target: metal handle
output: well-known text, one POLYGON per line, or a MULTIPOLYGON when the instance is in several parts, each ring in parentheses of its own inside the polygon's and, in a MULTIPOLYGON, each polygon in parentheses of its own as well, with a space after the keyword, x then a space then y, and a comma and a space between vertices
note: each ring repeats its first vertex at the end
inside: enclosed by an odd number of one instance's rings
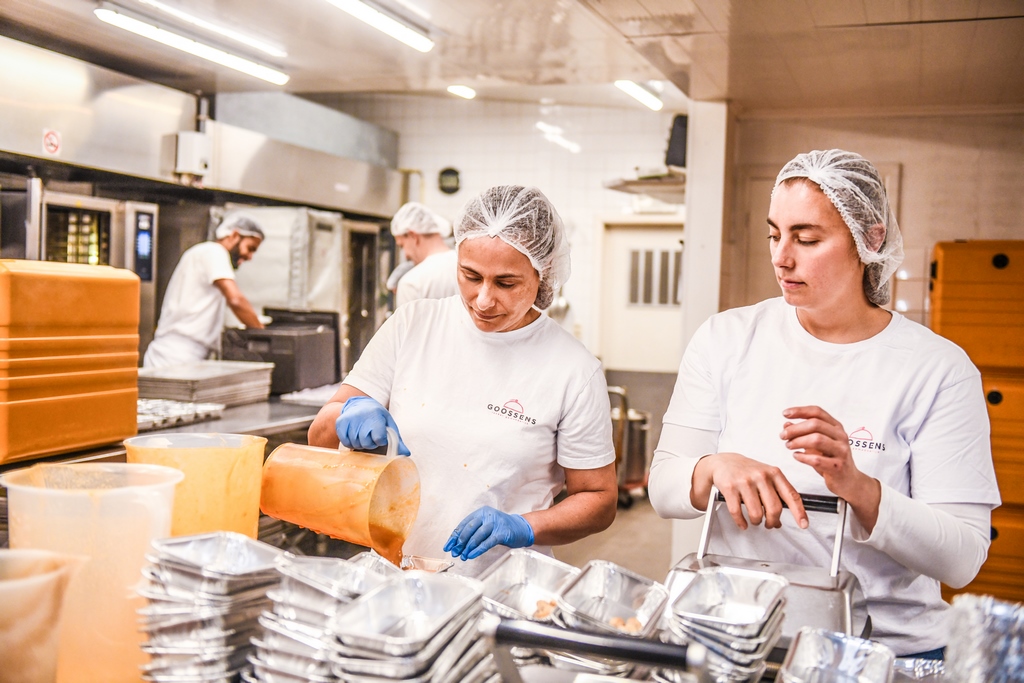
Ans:
MULTIPOLYGON (((839 497, 805 494, 799 494, 806 511, 833 513, 838 515, 837 524, 830 568, 830 576, 834 578, 838 575, 847 511, 847 502, 839 497)), ((713 517, 717 502, 725 502, 725 498, 713 484, 710 494, 696 557, 701 560, 707 553, 713 517)), ((788 508, 787 504, 783 501, 783 507, 788 508)))
POLYGON ((491 640, 496 661, 505 683, 514 683, 518 678, 508 647, 520 647, 559 650, 596 656, 650 666, 660 666, 678 669, 699 669, 703 667, 707 651, 700 644, 680 645, 665 643, 622 635, 603 635, 573 631, 547 626, 524 620, 503 620, 492 614, 485 614, 480 621, 480 631, 491 640))

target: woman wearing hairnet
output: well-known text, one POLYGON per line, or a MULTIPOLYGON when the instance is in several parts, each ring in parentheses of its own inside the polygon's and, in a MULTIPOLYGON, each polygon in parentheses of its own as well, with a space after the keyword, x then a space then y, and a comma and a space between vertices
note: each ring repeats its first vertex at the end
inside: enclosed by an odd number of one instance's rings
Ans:
POLYGON ((940 582, 959 588, 972 580, 986 557, 990 533, 990 511, 1000 503, 989 446, 989 428, 979 372, 959 347, 883 306, 889 301, 889 279, 902 260, 902 240, 880 176, 871 163, 850 151, 832 150, 800 154, 782 168, 773 191, 767 223, 771 260, 783 296, 714 315, 695 333, 685 352, 649 477, 651 501, 662 517, 694 518, 706 511, 712 484, 720 490, 728 503, 717 509, 711 553, 820 567, 829 566, 834 528, 828 518, 810 522, 797 493, 835 495, 846 500, 851 511, 841 565, 859 578, 867 598, 873 638, 891 647, 897 655, 940 658, 947 642, 946 605, 940 597, 940 582))
POLYGON ((614 518, 617 494, 607 386, 598 360, 550 318, 541 315, 569 274, 569 249, 562 222, 546 197, 534 188, 499 185, 470 201, 455 221, 459 295, 443 299, 420 299, 400 307, 377 332, 335 396, 319 413, 308 433, 312 445, 368 449, 386 444, 385 427, 400 428, 400 452, 414 456, 421 478, 421 506, 404 553, 437 558, 448 552, 461 560, 452 571, 475 576, 510 548, 565 544, 607 528, 614 518), (552 506, 564 482, 569 496, 552 506))

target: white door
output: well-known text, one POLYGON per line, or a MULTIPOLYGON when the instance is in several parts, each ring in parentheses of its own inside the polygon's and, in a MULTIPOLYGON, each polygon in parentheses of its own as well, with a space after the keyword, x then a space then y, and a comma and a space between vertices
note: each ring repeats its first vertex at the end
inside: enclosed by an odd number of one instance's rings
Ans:
POLYGON ((682 318, 679 291, 681 279, 683 225, 678 223, 664 225, 654 224, 627 225, 607 224, 604 234, 601 294, 601 327, 600 350, 605 369, 635 371, 676 373, 682 354, 682 318))

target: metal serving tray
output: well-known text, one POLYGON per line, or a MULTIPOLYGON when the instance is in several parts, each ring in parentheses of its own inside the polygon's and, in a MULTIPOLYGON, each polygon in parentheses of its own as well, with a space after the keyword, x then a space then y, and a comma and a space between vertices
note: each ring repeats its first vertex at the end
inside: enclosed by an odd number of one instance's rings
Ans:
POLYGON ((542 618, 536 616, 539 602, 556 602, 557 595, 566 584, 581 573, 580 569, 533 550, 525 549, 515 549, 508 552, 481 575, 480 580, 484 585, 484 605, 488 610, 507 618, 516 619, 526 619, 545 622, 551 620, 553 612, 542 618))
POLYGON ((789 582, 784 578, 775 574, 730 567, 710 567, 699 570, 694 578, 680 594, 672 606, 674 618, 724 630, 732 635, 753 636, 760 632, 782 599, 789 582))
POLYGON ((481 600, 483 588, 479 581, 417 571, 410 571, 395 577, 348 605, 331 619, 330 629, 343 644, 397 656, 408 655, 421 648, 447 624, 481 600))
POLYGON ((595 560, 587 563, 582 570, 564 589, 557 599, 560 616, 568 627, 638 637, 649 637, 657 629, 668 595, 667 590, 660 584, 607 561, 595 560), (612 625, 610 621, 617 618, 624 621, 634 617, 640 622, 641 628, 637 633, 629 633, 612 625))
POLYGON ((427 655, 418 654, 409 658, 396 658, 385 660, 357 659, 335 657, 334 673, 340 678, 353 683, 373 683, 382 679, 402 680, 408 683, 429 683, 437 680, 451 670, 474 643, 481 640, 477 620, 473 619, 464 625, 453 638, 448 638, 440 649, 430 648, 433 652, 427 655))
POLYGON ((259 573, 276 574, 275 560, 283 551, 238 533, 224 531, 183 537, 153 540, 152 545, 157 553, 156 562, 196 571, 203 575, 216 578, 233 577, 240 578, 259 573))
POLYGON ((289 590, 295 590, 299 588, 296 584, 307 586, 319 592, 340 600, 350 601, 383 583, 385 577, 379 572, 351 561, 338 558, 296 556, 290 553, 285 553, 278 558, 276 565, 279 572, 285 577, 289 590))

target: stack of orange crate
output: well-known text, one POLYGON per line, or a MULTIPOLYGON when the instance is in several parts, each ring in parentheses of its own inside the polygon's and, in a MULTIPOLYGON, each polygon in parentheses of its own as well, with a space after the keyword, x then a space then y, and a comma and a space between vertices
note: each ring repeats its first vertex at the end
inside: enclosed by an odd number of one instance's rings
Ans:
POLYGON ((0 260, 0 464, 118 442, 136 433, 139 302, 139 278, 132 272, 112 267, 17 260, 0 260))
POLYGON ((996 536, 991 545, 987 561, 974 581, 962 590, 943 589, 946 599, 959 592, 982 593, 1013 601, 1024 601, 1024 490, 1024 241, 960 241, 936 243, 934 250, 930 285, 931 329, 962 347, 980 369, 991 425, 992 452, 1003 505, 993 512, 992 523, 996 536))

